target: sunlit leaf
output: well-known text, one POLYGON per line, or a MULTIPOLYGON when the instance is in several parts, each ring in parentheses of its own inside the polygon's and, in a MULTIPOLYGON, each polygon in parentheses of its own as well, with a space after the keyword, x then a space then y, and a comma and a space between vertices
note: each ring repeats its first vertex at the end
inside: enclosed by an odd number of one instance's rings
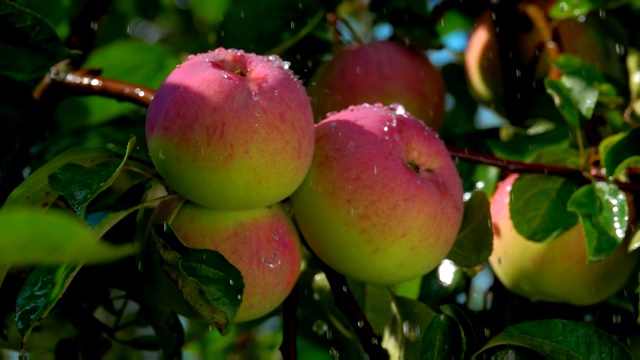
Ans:
POLYGON ((124 256, 133 254, 133 244, 115 246, 105 242, 97 241, 93 233, 92 229, 70 215, 59 211, 39 211, 15 208, 0 211, 0 263, 19 265, 76 263, 87 262, 91 263, 108 262, 124 256))
POLYGON ((486 194, 481 191, 474 191, 471 196, 465 203, 464 214, 462 224, 453 247, 450 251, 447 257, 459 266, 470 268, 484 263, 488 258, 492 251, 493 235, 491 225, 491 218, 489 210, 489 200, 486 194))
POLYGON ((603 182, 597 182, 582 187, 575 192, 567 204, 567 209, 578 214, 580 222, 585 234, 589 261, 596 261, 601 260, 612 253, 624 239, 628 224, 629 209, 625 194, 616 185, 603 182))
POLYGON ((576 215, 567 211, 566 207, 570 197, 577 188, 576 184, 564 178, 537 174, 520 175, 513 184, 511 191, 510 211, 515 230, 527 239, 539 242, 550 240, 575 225, 578 220, 576 215))
POLYGON ((474 355, 474 359, 482 359, 487 350, 498 346, 511 345, 520 346, 535 350, 546 358, 563 359, 632 359, 631 355, 624 345, 611 335, 589 323, 571 321, 555 319, 524 322, 508 327, 504 331, 492 338, 479 352, 474 355))

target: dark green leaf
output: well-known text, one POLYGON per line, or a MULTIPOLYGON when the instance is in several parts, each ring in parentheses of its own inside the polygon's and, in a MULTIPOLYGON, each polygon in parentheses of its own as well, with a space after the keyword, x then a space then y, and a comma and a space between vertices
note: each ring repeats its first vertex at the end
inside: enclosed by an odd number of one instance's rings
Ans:
POLYGON ((469 356, 468 351, 476 349, 476 338, 473 324, 469 318, 458 306, 451 304, 446 304, 441 307, 441 311, 452 318, 456 321, 459 327, 462 338, 462 347, 463 357, 466 358, 469 356))
POLYGON ((240 305, 244 286, 242 274, 218 252, 206 249, 193 249, 182 246, 176 250, 171 248, 168 244, 182 243, 169 226, 157 224, 152 227, 153 239, 160 258, 160 264, 169 278, 178 289, 187 302, 203 320, 216 326, 220 331, 224 331, 234 317, 240 305))
POLYGON ((600 146, 601 155, 604 159, 603 163, 607 174, 612 175, 616 172, 616 168, 625 160, 630 157, 640 155, 640 128, 635 128, 622 135, 618 134, 608 138, 605 140, 609 140, 606 147, 604 146, 600 146), (606 151, 603 154, 602 151, 606 151))
POLYGON ((629 2, 629 0, 574 0, 570 1, 563 1, 553 2, 553 4, 549 11, 549 15, 554 19, 573 18, 585 15, 592 11, 607 8, 613 8, 629 2))
POLYGON ((25 206, 46 208, 60 195, 50 187, 48 177, 52 173, 63 165, 72 163, 87 166, 94 166, 95 164, 119 158, 114 153, 104 148, 73 148, 57 156, 27 177, 20 185, 13 190, 7 199, 4 206, 25 206))
POLYGON ((580 127, 586 120, 583 115, 579 111, 577 106, 574 102, 571 91, 559 80, 551 80, 550 78, 546 78, 544 82, 547 93, 552 97, 557 108, 569 124, 574 127, 580 127))
POLYGON ((119 160, 103 162, 91 167, 85 167, 81 165, 71 163, 63 165, 48 176, 49 184, 53 190, 63 195, 67 200, 69 204, 81 218, 85 217, 86 208, 90 201, 96 197, 101 192, 110 186, 120 173, 124 165, 131 150, 135 144, 135 139, 131 139, 128 144, 126 153, 123 159, 119 160))
POLYGON ((596 327, 592 324, 555 319, 524 322, 509 327, 491 339, 482 350, 475 354, 474 358, 483 358, 482 356, 487 350, 497 346, 514 345, 525 347, 532 349, 551 359, 632 359, 631 355, 622 343, 606 332, 596 327))
POLYGON ((395 296, 391 304, 392 319, 386 323, 384 328, 382 346, 390 352, 391 358, 398 359, 414 359, 419 358, 422 335, 425 331, 429 323, 437 314, 423 303, 418 301, 399 296, 395 296))
POLYGON ((570 211, 577 213, 585 234, 589 261, 600 261, 615 251, 624 238, 627 231, 629 210, 625 194, 617 186, 603 182, 597 182, 593 184, 586 185, 577 190, 569 200, 567 207, 570 211))
POLYGON ((0 211, 0 264, 30 265, 41 264, 81 263, 85 262, 96 263, 111 261, 124 256, 133 254, 133 244, 115 246, 98 240, 91 228, 69 214, 55 210, 43 211, 36 211, 26 208, 11 208, 0 211))
POLYGON ((51 310, 64 293, 69 285, 74 276, 82 266, 74 263, 60 266, 41 266, 37 267, 30 273, 17 298, 15 319, 18 329, 24 338, 27 339, 31 331, 51 310))
MULTIPOLYGON (((600 71, 579 57, 564 52, 553 61, 554 65, 565 75, 570 75, 570 78, 578 78, 589 85, 594 85, 600 83, 604 83, 604 78, 600 71)), ((565 81, 564 83, 569 86, 565 81)))
POLYGON ((453 247, 450 251, 447 257, 459 266, 470 268, 484 263, 488 258, 492 251, 493 235, 491 225, 491 216, 489 210, 489 200, 486 194, 481 191, 474 191, 469 199, 465 203, 464 214, 461 227, 453 247))
POLYGON ((434 317, 430 322, 422 336, 420 355, 420 360, 435 359, 463 359, 464 353, 463 339, 460 328, 456 320, 450 316, 445 314, 441 314, 434 317))
POLYGON ((550 240, 575 225, 578 220, 576 215, 567 211, 567 202, 577 188, 576 184, 564 178, 537 174, 519 175, 513 185, 511 192, 510 210, 512 221, 517 232, 527 239, 539 242, 550 240))
POLYGON ((68 54, 57 35, 50 25, 34 12, 6 0, 0 0, 0 53, 4 55, 0 57, 0 75, 5 75, 17 80, 35 85, 49 70, 51 66, 68 56, 68 54))
POLYGON ((495 155, 502 158, 524 161, 528 161, 534 153, 542 149, 552 148, 553 149, 566 149, 570 143, 567 134, 569 130, 566 126, 554 125, 547 129, 537 132, 534 125, 527 129, 518 129, 512 127, 513 131, 509 134, 508 138, 502 141, 492 139, 488 139, 487 143, 495 155))
POLYGON ((219 34, 220 45, 229 48, 238 48, 248 51, 266 55, 273 48, 294 36, 311 21, 322 8, 321 3, 313 0, 292 1, 276 0, 267 2, 258 0, 241 0, 232 2, 222 22, 219 34))

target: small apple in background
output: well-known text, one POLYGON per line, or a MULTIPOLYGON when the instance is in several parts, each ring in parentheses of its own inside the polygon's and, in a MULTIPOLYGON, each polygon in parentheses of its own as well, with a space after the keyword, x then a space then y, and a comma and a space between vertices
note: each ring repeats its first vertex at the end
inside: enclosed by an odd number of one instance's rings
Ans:
MULTIPOLYGON (((605 27, 604 20, 590 15, 585 17, 583 21, 573 18, 569 18, 548 22, 550 35, 562 52, 574 55, 608 75, 621 82, 625 82, 624 64, 616 54, 616 45, 605 27)), ((470 92, 478 102, 498 107, 503 95, 501 65, 496 31, 491 11, 484 11, 476 21, 476 27, 470 36, 465 54, 465 66, 470 92)), ((545 1, 529 0, 519 4, 517 18, 514 23, 517 31, 516 37, 523 65, 519 76, 533 81, 543 79, 549 72, 552 60, 544 32, 524 9, 538 7, 541 14, 546 14, 545 1)))
POLYGON ((352 44, 343 49, 336 50, 331 59, 321 65, 313 76, 308 87, 316 120, 324 119, 329 112, 344 110, 349 106, 364 103, 381 103, 385 104, 400 103, 411 113, 435 130, 440 129, 444 118, 445 85, 442 77, 426 56, 394 41, 384 41, 359 44, 352 44))
POLYGON ((396 284, 422 276, 439 265, 451 248, 459 230, 463 213, 463 188, 456 167, 444 145, 435 132, 398 105, 392 106, 361 104, 333 114, 316 125, 316 149, 310 171, 300 187, 290 196, 294 218, 309 246, 327 265, 345 275, 367 283, 387 285, 396 284))
POLYGON ((237 211, 219 211, 203 207, 188 201, 183 202, 178 210, 174 211, 179 202, 168 200, 157 206, 154 215, 154 222, 167 221, 176 234, 187 247, 214 250, 221 254, 242 273, 245 286, 241 305, 233 322, 241 322, 253 320, 268 314, 279 306, 291 292, 299 276, 302 258, 302 249, 298 233, 291 219, 281 204, 256 209, 237 211))
POLYGON ((542 243, 527 240, 516 231, 511 220, 509 207, 511 187, 518 175, 512 174, 499 184, 491 200, 490 209, 494 232, 493 252, 489 259, 493 271, 506 288, 515 293, 533 300, 584 305, 590 305, 603 301, 621 290, 626 283, 638 260, 638 251, 628 253, 626 243, 621 244, 617 250, 602 262, 588 263, 585 237, 580 224, 573 227, 552 240, 542 243))
POLYGON ((146 134, 150 155, 155 166, 170 187, 188 199, 204 206, 222 210, 238 210, 262 207, 279 202, 291 194, 303 179, 311 162, 314 145, 313 115, 309 99, 303 86, 288 68, 288 64, 276 56, 262 56, 237 50, 219 48, 213 51, 192 56, 170 73, 156 93, 147 113, 146 134))

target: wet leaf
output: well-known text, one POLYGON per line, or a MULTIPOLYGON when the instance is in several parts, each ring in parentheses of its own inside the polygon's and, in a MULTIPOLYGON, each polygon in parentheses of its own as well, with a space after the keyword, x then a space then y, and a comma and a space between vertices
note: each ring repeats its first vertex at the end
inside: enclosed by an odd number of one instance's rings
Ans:
POLYGON ((204 321, 213 324, 222 332, 226 329, 239 308, 244 287, 243 277, 239 270, 226 260, 223 255, 215 251, 206 249, 192 249, 185 246, 174 246, 181 242, 168 225, 154 224, 152 228, 152 234, 156 249, 160 257, 160 263, 165 273, 178 289, 184 298, 204 321), (174 244, 173 248, 170 244, 174 244))
POLYGON ((554 19, 573 18, 586 15, 595 10, 609 8, 613 8, 629 2, 629 0, 574 0, 570 1, 565 1, 553 2, 548 14, 554 19))
POLYGON ((8 197, 4 205, 5 207, 14 206, 25 206, 46 208, 60 195, 50 187, 48 176, 65 164, 77 164, 85 166, 93 166, 104 161, 114 160, 118 158, 114 153, 104 148, 72 148, 54 158, 39 168, 25 179, 19 186, 14 189, 8 197))
POLYGON ((617 186, 603 182, 597 182, 582 187, 576 191, 570 199, 567 205, 568 210, 575 212, 579 216, 581 225, 584 231, 587 243, 588 261, 600 261, 615 251, 624 238, 627 230, 629 209, 625 194, 617 186))
POLYGON ((470 268, 484 263, 492 252, 493 236, 491 225, 491 216, 489 210, 489 200, 486 194, 481 191, 474 191, 469 199, 465 202, 464 213, 461 227, 453 247, 450 251, 447 257, 459 266, 470 268))
POLYGON ((135 137, 129 141, 127 148, 127 152, 121 160, 103 162, 91 167, 87 167, 77 164, 70 163, 63 165, 48 176, 49 184, 53 190, 63 195, 67 200, 69 204, 81 218, 85 218, 86 208, 90 201, 96 197, 101 192, 110 186, 120 173, 124 165, 131 150, 135 144, 135 137))
POLYGON ((547 358, 561 359, 632 359, 631 355, 623 344, 616 340, 613 336, 591 324, 582 322, 575 322, 557 319, 550 319, 525 322, 508 327, 502 332, 491 339, 474 357, 481 359, 488 350, 497 346, 514 345, 528 348, 536 351, 547 358))
POLYGON ((81 263, 86 262, 93 263, 108 262, 124 256, 133 254, 133 244, 117 246, 97 240, 91 228, 69 214, 57 210, 41 211, 35 211, 31 209, 23 209, 13 208, 0 211, 0 264, 24 265, 74 263, 81 263))
POLYGON ((502 158, 524 161, 528 161, 534 153, 542 149, 550 148, 557 149, 565 149, 569 147, 569 140, 567 136, 568 129, 566 126, 553 124, 548 128, 538 132, 535 129, 536 123, 528 129, 524 129, 513 127, 509 128, 511 131, 508 137, 502 141, 492 139, 488 139, 487 143, 495 155, 502 158))
POLYGON ((384 326, 382 346, 389 351, 391 359, 418 359, 420 352, 420 347, 422 336, 429 323, 437 314, 422 302, 395 295, 391 304, 392 319, 384 326))
POLYGON ((60 266, 38 266, 30 273, 17 298, 15 320, 19 331, 26 340, 34 327, 43 319, 44 319, 64 293, 74 276, 81 267, 79 264, 68 264, 60 266))
POLYGON ((586 120, 583 115, 579 112, 578 108, 574 102, 571 92, 560 80, 553 80, 546 78, 544 82, 547 93, 553 98, 556 107, 571 126, 578 127, 582 125, 586 120))
POLYGON ((69 55, 55 32, 48 23, 35 13, 12 2, 0 0, 0 51, 3 55, 0 59, 0 75, 5 75, 19 81, 28 83, 33 86, 39 82, 52 66, 69 55))
POLYGON ((575 225, 578 220, 577 216, 567 210, 567 202, 577 188, 576 184, 569 180, 560 177, 537 174, 519 175, 514 183, 511 192, 510 211, 515 230, 527 239, 538 242, 548 241, 575 225))

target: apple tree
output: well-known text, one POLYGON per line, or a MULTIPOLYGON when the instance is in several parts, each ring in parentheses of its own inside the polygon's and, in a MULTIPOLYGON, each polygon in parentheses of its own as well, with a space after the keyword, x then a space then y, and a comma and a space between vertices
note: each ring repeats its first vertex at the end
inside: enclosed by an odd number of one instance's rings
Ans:
POLYGON ((640 3, 635 0, 392 1, 388 0, 173 0, 0 0, 0 253, 0 358, 41 359, 237 358, 244 359, 413 359, 590 358, 629 359, 640 357, 639 236, 636 228, 640 170, 640 3))

